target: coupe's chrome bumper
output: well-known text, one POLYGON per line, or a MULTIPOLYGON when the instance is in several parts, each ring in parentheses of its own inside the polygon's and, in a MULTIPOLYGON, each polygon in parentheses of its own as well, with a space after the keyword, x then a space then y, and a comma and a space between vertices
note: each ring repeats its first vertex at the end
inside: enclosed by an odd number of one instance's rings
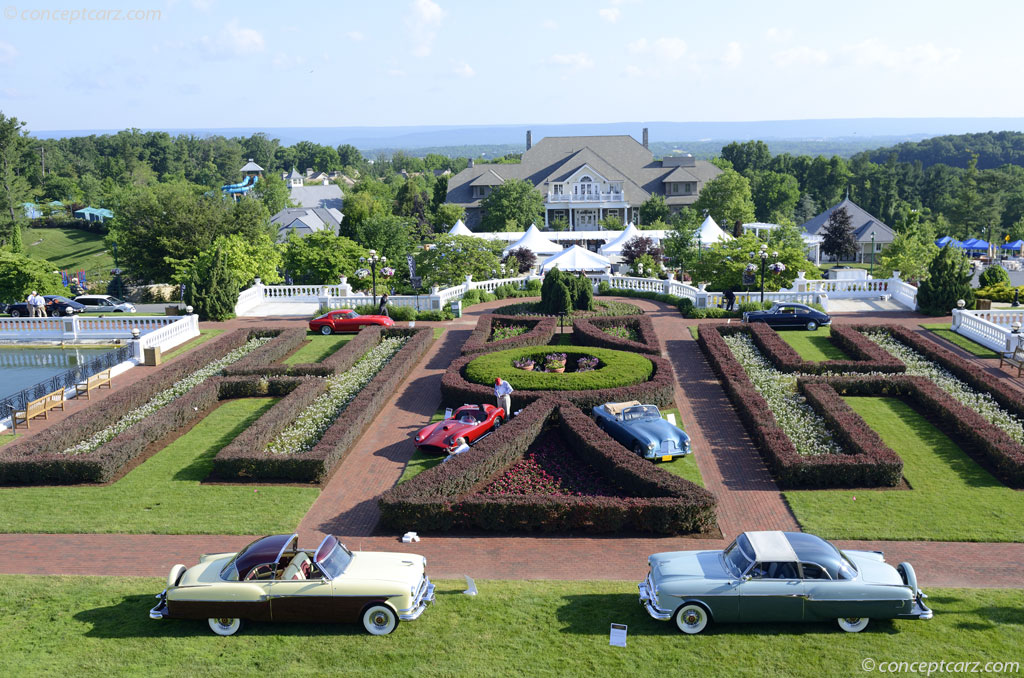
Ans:
POLYGON ((923 620, 929 620, 933 618, 934 613, 924 602, 924 600, 927 596, 922 592, 920 592, 915 602, 911 612, 911 617, 923 620))
POLYGON ((149 618, 158 620, 166 618, 167 614, 166 589, 161 593, 155 596, 161 601, 149 611, 149 618))
POLYGON ((399 610, 399 618, 403 621, 409 621, 416 620, 423 612, 430 603, 434 602, 435 598, 435 587, 430 581, 426 575, 423 579, 410 608, 403 610, 399 610))
POLYGON ((639 602, 652 618, 662 621, 666 621, 670 619, 672 615, 672 611, 663 609, 658 607, 656 597, 653 592, 654 588, 650 574, 646 580, 638 584, 639 594, 639 602))

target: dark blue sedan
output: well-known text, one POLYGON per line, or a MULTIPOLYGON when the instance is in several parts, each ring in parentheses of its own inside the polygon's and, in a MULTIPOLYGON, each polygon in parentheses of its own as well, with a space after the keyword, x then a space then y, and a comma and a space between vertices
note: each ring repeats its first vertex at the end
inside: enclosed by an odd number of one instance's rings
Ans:
POLYGON ((806 305, 797 303, 784 303, 780 302, 774 304, 770 309, 763 311, 743 312, 743 321, 748 323, 762 322, 776 329, 787 328, 804 328, 810 331, 814 331, 822 326, 829 326, 833 320, 828 314, 817 310, 806 305))
POLYGON ((642 458, 654 461, 668 461, 691 454, 690 437, 680 429, 663 419, 657 406, 633 401, 616 403, 607 403, 594 407, 592 411, 597 425, 604 430, 613 438, 642 458))

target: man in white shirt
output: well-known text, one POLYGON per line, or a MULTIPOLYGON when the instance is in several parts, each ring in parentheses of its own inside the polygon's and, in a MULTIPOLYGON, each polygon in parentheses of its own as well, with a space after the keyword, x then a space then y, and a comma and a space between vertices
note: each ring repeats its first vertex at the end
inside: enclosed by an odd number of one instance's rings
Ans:
POLYGON ((497 405, 505 410, 505 419, 511 418, 511 406, 510 395, 514 390, 508 382, 498 377, 495 381, 494 393, 497 401, 497 405))
POLYGON ((45 317, 46 313, 44 308, 46 300, 33 289, 27 300, 27 304, 29 313, 29 317, 45 317))

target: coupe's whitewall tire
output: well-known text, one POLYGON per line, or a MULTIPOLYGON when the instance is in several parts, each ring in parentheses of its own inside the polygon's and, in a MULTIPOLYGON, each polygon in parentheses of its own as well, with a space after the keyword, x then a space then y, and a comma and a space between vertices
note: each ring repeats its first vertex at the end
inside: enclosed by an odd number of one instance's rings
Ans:
POLYGON ((838 623, 841 629, 849 633, 856 633, 861 631, 866 628, 870 620, 869 618, 839 618, 838 623))
POLYGON ((241 626, 241 619, 235 618, 210 618, 208 622, 211 629, 215 634, 222 636, 230 636, 237 632, 241 626))
POLYGON ((682 632, 690 635, 700 633, 706 628, 710 621, 708 613, 706 609, 700 605, 691 603, 681 606, 677 611, 674 617, 677 628, 682 632))
POLYGON ((394 631, 398 624, 398 618, 393 609, 385 605, 378 604, 367 608, 363 614, 362 619, 364 627, 369 634, 373 635, 387 635, 394 631))
POLYGON ((333 331, 332 327, 328 325, 323 325, 320 329, 320 333, 324 335, 331 335, 333 331))

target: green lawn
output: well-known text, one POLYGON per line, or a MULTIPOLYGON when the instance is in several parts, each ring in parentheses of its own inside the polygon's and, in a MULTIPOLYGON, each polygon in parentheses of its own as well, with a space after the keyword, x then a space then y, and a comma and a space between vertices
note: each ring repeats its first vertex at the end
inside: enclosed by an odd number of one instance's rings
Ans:
POLYGON ((687 326, 692 338, 696 341, 699 337, 699 330, 697 325, 687 326))
POLYGON ((8 434, 5 432, 0 433, 0 447, 1 447, 22 437, 26 434, 22 433, 18 433, 8 434))
POLYGON ((162 354, 162 360, 167 361, 210 340, 226 331, 222 329, 200 329, 200 336, 194 338, 176 347, 167 353, 162 354))
POLYGON ((927 589, 936 616, 931 621, 874 621, 860 634, 844 634, 834 622, 798 624, 736 624, 711 627, 703 636, 683 636, 668 622, 654 621, 637 603, 636 584, 630 581, 478 581, 479 596, 466 597, 463 581, 438 580, 437 600, 417 621, 402 623, 391 636, 369 637, 358 624, 248 624, 230 639, 213 635, 204 620, 148 620, 146 613, 165 584, 162 578, 131 578, 3 575, 0 579, 0 608, 5 609, 5 633, 0 636, 0 650, 12 675, 53 676, 346 676, 367 673, 384 678, 391 677, 625 676, 860 676, 864 661, 1021 661, 1020 639, 1024 631, 1024 590, 927 589), (609 624, 628 624, 627 648, 609 647, 609 624))
MULTIPOLYGON (((445 456, 432 455, 428 455, 417 449, 413 454, 406 466, 398 482, 401 483, 417 475, 422 472, 439 464, 444 460, 445 456)), ((441 421, 444 417, 445 408, 442 406, 432 415, 429 421, 422 426, 441 421)))
POLYGON ((902 401, 892 398, 848 397, 847 401, 903 460, 905 477, 913 490, 827 490, 786 492, 785 497, 804 530, 829 539, 860 539, 1013 542, 1024 541, 1024 493, 1008 488, 977 465, 952 441, 902 401))
POLYGON ((354 334, 341 334, 323 335, 316 333, 307 333, 307 338, 303 345, 283 362, 288 365, 318 363, 334 353, 354 337, 354 334))
MULTIPOLYGON (((34 258, 45 259, 53 263, 58 270, 68 270, 69 272, 86 271, 88 282, 110 279, 109 271, 114 267, 113 256, 107 252, 103 235, 72 228, 27 228, 22 231, 25 253, 34 258)), ((102 294, 106 290, 98 290, 102 294)))
POLYGON ((264 485, 200 485, 211 470, 213 455, 273 405, 273 398, 252 398, 226 401, 189 431, 115 483, 97 487, 33 487, 0 489, 0 532, 85 533, 263 534, 292 531, 319 494, 319 488, 264 485))
POLYGON ((948 323, 933 323, 929 324, 921 324, 922 328, 931 332, 945 340, 950 342, 963 349, 972 355, 983 358, 1000 358, 999 354, 984 346, 968 338, 961 335, 950 329, 948 323))
POLYGON ((849 355, 830 341, 830 327, 821 327, 812 332, 805 330, 785 330, 778 332, 779 336, 797 351, 800 356, 809 361, 848 360, 852 358, 849 355))

